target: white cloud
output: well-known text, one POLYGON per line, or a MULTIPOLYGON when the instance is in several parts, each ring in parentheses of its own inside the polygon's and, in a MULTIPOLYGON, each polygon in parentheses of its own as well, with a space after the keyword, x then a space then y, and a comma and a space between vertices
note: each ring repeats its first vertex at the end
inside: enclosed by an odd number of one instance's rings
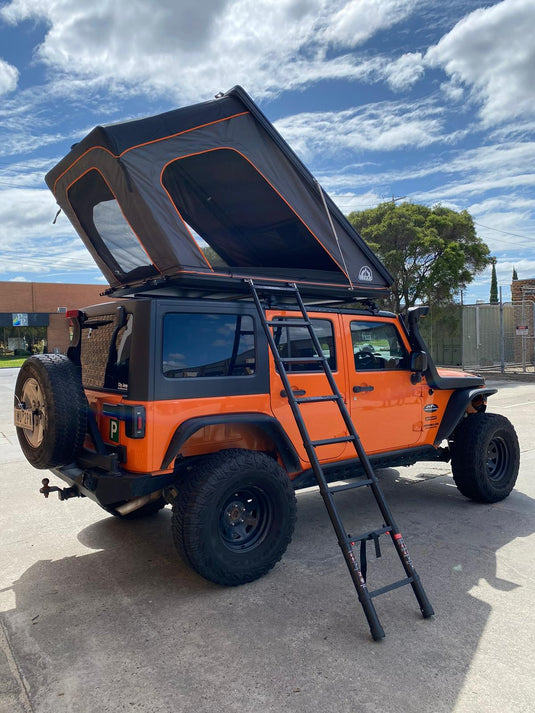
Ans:
POLYGON ((9 281, 12 282, 26 282, 28 281, 26 277, 22 276, 17 276, 15 277, 10 279, 9 281))
POLYGON ((52 225, 56 209, 52 194, 44 189, 19 188, 0 191, 0 264, 3 273, 31 273, 48 274, 59 271, 68 272, 79 270, 95 270, 95 264, 70 224, 64 216, 60 217, 56 225, 52 225))
MULTIPOLYGON (((376 79, 382 77, 381 70, 387 62, 386 58, 362 59, 352 54, 327 57, 330 46, 352 48, 382 29, 388 28, 407 17, 418 0, 255 0, 161 0, 157 3, 98 0, 88 3, 83 0, 14 0, 0 9, 0 17, 13 24, 29 19, 44 21, 49 28, 36 56, 53 70, 54 91, 88 91, 88 79, 115 92, 164 94, 179 102, 198 101, 240 82, 257 98, 273 96, 284 90, 302 88, 323 79, 376 79)), ((401 59, 392 82, 408 81, 408 68, 400 65, 408 60, 401 59)))
POLYGON ((354 47, 364 42, 381 29, 388 29, 410 15, 418 0, 360 0, 356 2, 347 2, 338 12, 333 15, 323 33, 324 38, 338 45, 349 47, 354 47))
POLYGON ((397 102, 381 102, 338 112, 326 112, 304 113, 285 118, 276 122, 276 127, 298 154, 308 160, 314 155, 333 156, 342 152, 389 151, 411 147, 423 147, 438 142, 444 143, 453 139, 446 134, 444 128, 442 110, 430 102, 411 103, 397 102))
POLYGON ((389 63, 385 71, 386 76, 388 83, 396 92, 410 87, 418 81, 424 74, 424 67, 422 54, 419 52, 414 53, 406 53, 393 62, 389 63))
POLYGON ((17 68, 0 58, 0 96, 16 89, 19 75, 17 68))
POLYGON ((481 104, 481 116, 485 125, 490 126, 512 118, 533 115, 535 100, 535 83, 533 77, 535 62, 535 44, 533 40, 533 28, 535 24, 535 3, 531 0, 505 0, 488 8, 480 8, 465 17, 435 45, 428 49, 424 60, 431 66, 442 67, 452 80, 451 91, 459 92, 459 87, 466 86, 481 104))

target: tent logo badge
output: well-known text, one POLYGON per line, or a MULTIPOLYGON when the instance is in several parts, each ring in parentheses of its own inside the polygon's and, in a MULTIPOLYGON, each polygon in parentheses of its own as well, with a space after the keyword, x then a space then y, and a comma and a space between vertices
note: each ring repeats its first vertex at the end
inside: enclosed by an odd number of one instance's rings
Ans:
POLYGON ((366 265, 364 265, 360 270, 358 276, 359 281, 370 282, 374 281, 373 280, 373 273, 370 267, 366 265))

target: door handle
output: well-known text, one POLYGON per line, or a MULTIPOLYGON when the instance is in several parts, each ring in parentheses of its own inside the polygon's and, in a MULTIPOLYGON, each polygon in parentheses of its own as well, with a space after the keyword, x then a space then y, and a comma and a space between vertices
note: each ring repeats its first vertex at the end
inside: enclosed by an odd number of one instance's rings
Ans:
POLYGON ((368 386, 354 386, 353 388, 353 392, 357 393, 364 392, 370 392, 374 390, 373 386, 366 385, 368 386))
MULTIPOLYGON (((296 389, 292 388, 292 391, 293 395, 298 397, 303 396, 306 394, 306 390, 300 389, 296 389)), ((286 390, 281 390, 280 395, 283 399, 288 397, 286 390)))

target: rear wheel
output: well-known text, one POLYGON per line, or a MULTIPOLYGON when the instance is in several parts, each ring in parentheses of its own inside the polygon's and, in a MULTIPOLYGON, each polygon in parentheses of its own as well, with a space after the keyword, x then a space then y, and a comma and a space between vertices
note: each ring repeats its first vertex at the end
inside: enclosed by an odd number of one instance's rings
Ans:
POLYGON ((71 463, 82 446, 86 431, 87 405, 78 369, 65 355, 34 355, 25 361, 20 370, 15 387, 15 408, 21 408, 32 411, 32 428, 16 428, 21 448, 28 461, 36 468, 47 469, 71 463))
POLYGON ((267 573, 281 558, 291 540, 296 518, 296 503, 295 494, 287 474, 273 459, 262 453, 233 449, 219 452, 192 465, 177 485, 178 495, 173 506, 172 530, 175 546, 184 559, 203 577, 218 584, 234 586, 255 580, 267 573))
POLYGON ((516 433, 510 421, 499 414, 481 413, 468 416, 457 428, 451 448, 453 477, 458 488, 463 495, 475 501, 491 503, 499 501, 507 497, 513 488, 518 475, 520 451, 516 433))

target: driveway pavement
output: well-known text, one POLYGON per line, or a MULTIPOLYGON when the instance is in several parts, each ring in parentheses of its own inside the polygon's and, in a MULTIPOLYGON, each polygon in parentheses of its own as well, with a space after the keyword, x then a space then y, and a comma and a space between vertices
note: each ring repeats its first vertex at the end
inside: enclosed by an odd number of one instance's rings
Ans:
MULTIPOLYGON (((297 532, 284 558, 266 578, 240 588, 224 588, 208 583, 189 570, 175 552, 171 541, 169 507, 153 518, 137 522, 117 521, 88 500, 45 500, 37 491, 46 472, 35 471, 21 456, 11 419, 12 393, 17 370, 0 370, 0 482, 3 488, 0 521, 0 713, 120 713, 128 711, 154 713, 300 712, 313 713, 532 713, 535 699, 534 613, 535 383, 500 382, 490 408, 511 418, 521 441, 521 468, 517 488, 503 503, 479 506, 464 499, 454 487, 447 464, 419 464, 407 469, 381 471, 384 489, 437 615, 423 621, 409 587, 390 592, 375 601, 387 638, 373 643, 320 497, 314 489, 299 493, 297 532)), ((356 489, 338 497, 344 520, 365 529, 370 516, 365 493, 356 489)), ((379 585, 400 577, 387 541, 380 560, 369 563, 369 576, 379 585)))

